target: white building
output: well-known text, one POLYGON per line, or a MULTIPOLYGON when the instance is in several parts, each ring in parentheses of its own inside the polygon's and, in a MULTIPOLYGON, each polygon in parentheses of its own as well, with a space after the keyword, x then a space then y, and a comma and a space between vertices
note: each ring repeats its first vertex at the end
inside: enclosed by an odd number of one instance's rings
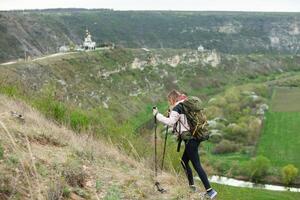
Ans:
POLYGON ((86 34, 83 45, 83 49, 86 50, 95 50, 96 46, 96 42, 93 42, 91 38, 91 35, 88 30, 86 30, 86 34))
POLYGON ((204 48, 201 44, 197 49, 198 51, 203 52, 206 50, 204 48))
POLYGON ((69 51, 71 49, 67 46, 63 45, 64 46, 59 47, 59 52, 64 53, 69 51))

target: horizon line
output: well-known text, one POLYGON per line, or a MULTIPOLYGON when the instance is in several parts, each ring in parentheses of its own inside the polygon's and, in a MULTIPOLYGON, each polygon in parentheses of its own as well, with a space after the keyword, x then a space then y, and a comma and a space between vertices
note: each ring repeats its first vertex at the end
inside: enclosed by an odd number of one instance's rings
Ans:
POLYGON ((104 8, 86 8, 80 7, 82 8, 74 7, 59 7, 55 8, 35 8, 15 9, 3 9, 3 11, 0 7, 0 12, 14 12, 37 11, 41 11, 60 10, 92 10, 90 11, 96 10, 100 10, 119 11, 141 11, 145 12, 147 11, 151 12, 152 11, 171 12, 235 12, 262 13, 299 13, 300 15, 300 11, 266 11, 242 10, 174 10, 170 9, 166 10, 162 9, 153 9, 149 10, 145 9, 124 9, 104 8))

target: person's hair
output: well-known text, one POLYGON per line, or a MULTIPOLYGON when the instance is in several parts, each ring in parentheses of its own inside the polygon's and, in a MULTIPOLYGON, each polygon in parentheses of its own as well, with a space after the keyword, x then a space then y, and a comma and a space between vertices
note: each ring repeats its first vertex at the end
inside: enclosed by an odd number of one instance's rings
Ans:
POLYGON ((172 90, 168 95, 167 97, 169 101, 173 102, 177 102, 177 101, 179 98, 181 94, 181 93, 176 90, 172 90))

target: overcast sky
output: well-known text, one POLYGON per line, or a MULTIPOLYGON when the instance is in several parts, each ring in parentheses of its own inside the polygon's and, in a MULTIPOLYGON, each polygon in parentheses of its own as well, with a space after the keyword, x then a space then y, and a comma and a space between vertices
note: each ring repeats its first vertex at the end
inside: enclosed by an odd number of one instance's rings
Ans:
POLYGON ((111 8, 117 10, 190 10, 227 11, 260 11, 283 12, 300 12, 300 0, 0 0, 0 10, 25 9, 33 9, 40 8, 38 9, 51 8, 111 8))

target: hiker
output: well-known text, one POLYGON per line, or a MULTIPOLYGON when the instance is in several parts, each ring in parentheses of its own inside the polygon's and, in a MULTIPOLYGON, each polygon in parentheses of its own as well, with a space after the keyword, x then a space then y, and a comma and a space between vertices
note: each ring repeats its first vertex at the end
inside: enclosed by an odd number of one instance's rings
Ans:
MULTIPOLYGON (((190 167, 189 160, 198 174, 206 190, 206 194, 210 199, 214 199, 218 193, 213 189, 212 189, 206 174, 201 165, 199 156, 198 149, 200 142, 200 140, 195 138, 191 136, 190 138, 181 138, 185 143, 185 147, 184 152, 181 159, 181 163, 187 176, 190 188, 194 190, 196 189, 194 183, 192 171, 190 167)), ((191 130, 190 129, 187 119, 186 115, 183 113, 183 109, 181 103, 187 100, 188 98, 187 96, 173 89, 167 96, 170 107, 170 112, 168 117, 166 117, 160 113, 156 107, 153 108, 153 114, 157 120, 170 127, 173 127, 174 132, 179 136, 177 137, 181 137, 191 130)))

